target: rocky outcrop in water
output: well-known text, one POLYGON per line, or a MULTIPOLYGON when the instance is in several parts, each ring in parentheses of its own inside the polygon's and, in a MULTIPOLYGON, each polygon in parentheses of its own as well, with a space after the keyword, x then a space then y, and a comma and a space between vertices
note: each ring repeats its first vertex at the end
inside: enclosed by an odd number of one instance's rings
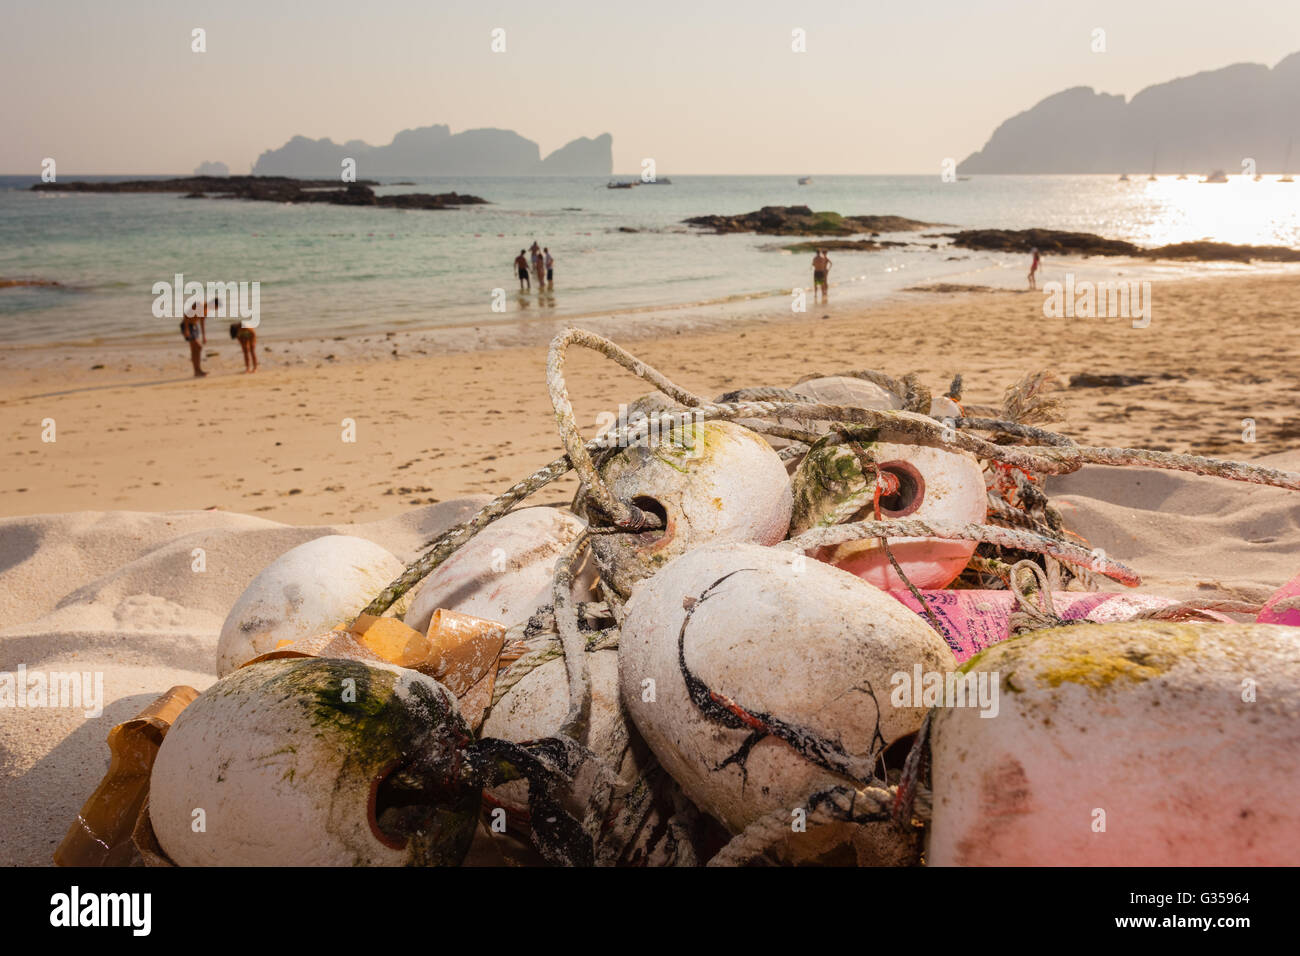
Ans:
POLYGON ((35 191, 126 193, 181 193, 186 198, 238 199, 286 203, 323 203, 343 205, 435 210, 488 202, 480 197, 455 192, 438 194, 412 193, 378 196, 373 189, 378 183, 368 180, 342 185, 337 179, 307 180, 284 177, 241 176, 227 177, 197 176, 188 178, 110 182, 65 182, 37 183, 30 188, 35 191))
POLYGON ((711 229, 715 234, 744 233, 802 236, 846 236, 864 233, 915 231, 937 225, 892 215, 844 216, 834 212, 814 212, 807 206, 766 206, 757 211, 735 216, 713 215, 697 216, 682 221, 689 225, 711 229))
POLYGON ((1025 230, 969 230, 945 234, 956 245, 964 248, 1026 254, 1037 248, 1043 255, 1118 256, 1206 261, 1250 261, 1254 260, 1294 262, 1300 261, 1300 250, 1279 246, 1236 245, 1209 241, 1188 242, 1145 248, 1126 241, 1109 239, 1094 234, 1034 228, 1025 230))
POLYGON ((1142 254, 1142 248, 1130 242, 1106 239, 1094 234, 1034 228, 1025 230, 1006 230, 992 229, 968 230, 945 234, 957 246, 971 249, 1028 253, 1036 247, 1043 255, 1076 255, 1137 256, 1142 254))

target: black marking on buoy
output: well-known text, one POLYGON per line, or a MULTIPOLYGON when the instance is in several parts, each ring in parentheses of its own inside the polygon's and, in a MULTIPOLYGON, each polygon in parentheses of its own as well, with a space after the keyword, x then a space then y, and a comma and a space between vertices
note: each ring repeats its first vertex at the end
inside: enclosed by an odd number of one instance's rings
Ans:
MULTIPOLYGON (((689 669, 685 661, 684 648, 686 629, 694 613, 726 580, 743 571, 756 571, 756 568, 743 568, 729 573, 715 581, 696 598, 683 600, 685 612, 679 632, 678 647, 679 668, 692 702, 709 722, 731 729, 749 729, 750 732, 737 750, 712 769, 717 772, 734 763, 740 769, 743 781, 747 781, 747 761, 754 746, 765 737, 774 736, 786 743, 807 760, 824 769, 864 782, 871 779, 853 768, 860 762, 845 751, 839 743, 823 738, 813 731, 770 714, 749 709, 728 696, 713 690, 689 669)), ((868 695, 876 705, 873 752, 883 752, 885 744, 880 728, 879 705, 868 682, 866 689, 852 688, 868 695)))

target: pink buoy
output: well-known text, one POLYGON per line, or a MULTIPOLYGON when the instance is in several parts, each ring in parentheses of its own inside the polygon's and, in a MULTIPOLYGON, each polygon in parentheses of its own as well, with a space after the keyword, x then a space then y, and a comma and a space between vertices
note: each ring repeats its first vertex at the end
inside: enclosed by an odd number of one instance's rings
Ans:
MULTIPOLYGON (((1009 618, 1016 605, 1012 592, 1004 590, 922 590, 921 593, 943 628, 945 637, 960 664, 986 648, 1006 639, 1009 633, 1009 618)), ((1053 604, 1058 615, 1066 621, 1085 619, 1095 622, 1126 621, 1145 611, 1179 603, 1173 599, 1149 594, 1104 592, 1067 592, 1052 592, 1053 604)), ((911 592, 906 590, 889 590, 889 594, 923 617, 926 613, 911 592)), ((1215 613, 1215 619, 1231 623, 1231 618, 1215 613)))
POLYGON ((1300 626, 1300 607, 1280 608, 1279 606, 1284 602, 1300 600, 1300 575, 1297 575, 1271 596, 1256 618, 1257 623, 1279 624, 1300 626))

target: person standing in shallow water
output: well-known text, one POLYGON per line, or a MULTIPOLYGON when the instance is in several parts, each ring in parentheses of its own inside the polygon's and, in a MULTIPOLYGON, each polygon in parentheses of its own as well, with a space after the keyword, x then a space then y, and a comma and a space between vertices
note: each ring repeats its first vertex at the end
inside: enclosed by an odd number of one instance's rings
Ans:
POLYGON ((530 286, 529 279, 528 262, 525 255, 525 250, 521 249, 517 257, 515 258, 514 263, 519 281, 521 291, 530 291, 530 286))
POLYGON ((532 257, 532 268, 539 285, 539 290, 545 289, 546 279, 544 261, 539 247, 534 242, 532 257))
POLYGON ((1036 278, 1036 274, 1040 267, 1041 257, 1038 249, 1035 247, 1031 249, 1032 255, 1031 266, 1028 275, 1029 290, 1037 290, 1036 278))
POLYGON ((828 273, 831 263, 824 249, 817 249, 812 263, 813 269, 813 281, 815 296, 815 301, 829 301, 828 282, 828 273))
POLYGON ((549 247, 544 247, 543 250, 546 281, 548 288, 553 288, 553 268, 554 260, 549 251, 549 247))

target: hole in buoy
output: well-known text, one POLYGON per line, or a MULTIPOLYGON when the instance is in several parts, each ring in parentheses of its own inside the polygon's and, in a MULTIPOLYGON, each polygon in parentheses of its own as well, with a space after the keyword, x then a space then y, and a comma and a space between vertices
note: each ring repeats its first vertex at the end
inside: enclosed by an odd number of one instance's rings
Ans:
POLYGON ((427 773, 419 772, 423 764, 420 754, 405 761, 396 761, 373 779, 370 791, 368 811, 368 823, 375 838, 391 849, 400 850, 405 848, 411 835, 421 830, 434 816, 439 795, 437 787, 432 784, 427 773))
POLYGON ((893 770, 902 771, 906 760, 914 744, 916 737, 916 732, 902 736, 888 745, 880 756, 886 772, 893 770))
POLYGON ((638 537, 645 543, 655 543, 667 535, 670 526, 667 511, 663 504, 653 497, 647 496, 635 496, 630 503, 647 514, 656 517, 661 524, 661 528, 648 530, 638 533, 638 537))
POLYGON ((898 490, 892 493, 880 496, 881 517, 896 518, 914 513, 923 503, 925 492, 925 483, 921 475, 910 463, 902 461, 894 461, 879 465, 879 471, 893 476, 898 481, 898 490))

